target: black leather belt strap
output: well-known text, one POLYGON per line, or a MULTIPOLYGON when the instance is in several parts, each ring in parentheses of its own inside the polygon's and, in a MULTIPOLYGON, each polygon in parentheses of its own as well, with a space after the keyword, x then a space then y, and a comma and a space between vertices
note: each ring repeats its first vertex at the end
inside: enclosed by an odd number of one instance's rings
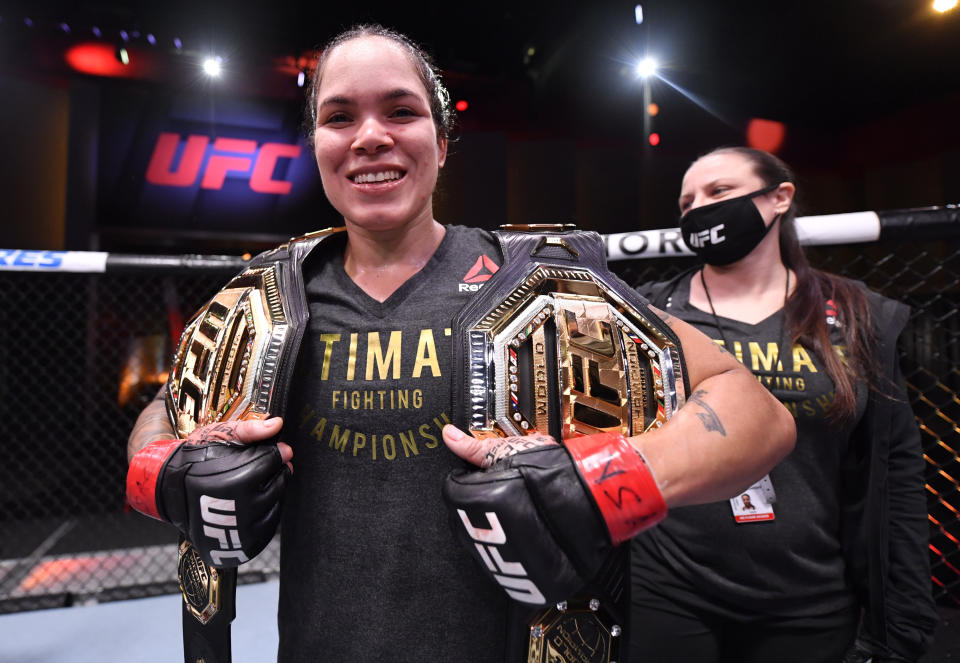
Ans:
POLYGON ((209 566, 198 557, 193 557, 193 547, 181 536, 180 547, 181 552, 178 573, 183 599, 181 603, 183 632, 184 663, 230 663, 232 655, 231 644, 231 624, 236 614, 236 597, 237 569, 216 569, 209 566), (203 614, 203 608, 210 609, 211 603, 202 603, 213 600, 215 610, 205 624, 197 613, 203 614), (211 600, 211 592, 216 595, 211 600))
MULTIPOLYGON (((222 420, 283 416, 294 367, 308 318, 302 271, 303 263, 320 242, 342 230, 327 229, 298 238, 254 258, 246 269, 237 276, 190 320, 180 341, 167 387, 167 410, 170 421, 180 438, 195 427, 222 420), (244 331, 247 318, 230 309, 231 297, 249 297, 245 310, 254 329, 246 328, 252 346, 242 388, 216 378, 214 368, 229 365, 231 348, 248 347, 246 342, 238 344, 233 336, 244 331), (188 362, 189 355, 203 351, 203 362, 188 362), (224 401, 233 404, 225 411, 216 409, 224 401)), ((231 625, 236 613, 237 568, 221 569, 209 566, 198 555, 192 545, 181 536, 178 561, 178 578, 183 598, 182 609, 184 663, 231 663, 231 625)))

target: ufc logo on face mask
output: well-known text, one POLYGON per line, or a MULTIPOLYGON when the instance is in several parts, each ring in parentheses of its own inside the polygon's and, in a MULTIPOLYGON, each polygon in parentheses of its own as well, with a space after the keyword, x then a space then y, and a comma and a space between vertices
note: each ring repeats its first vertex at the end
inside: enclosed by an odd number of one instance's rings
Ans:
POLYGON ((473 527, 465 511, 458 508, 457 512, 469 535, 473 540, 481 558, 497 582, 504 588, 508 595, 520 602, 536 604, 546 604, 546 599, 533 582, 527 576, 527 572, 521 563, 504 561, 499 547, 507 543, 507 537, 495 512, 484 512, 490 527, 486 529, 473 527))
POLYGON ((720 224, 709 229, 699 231, 690 235, 687 239, 687 241, 691 248, 699 248, 709 244, 716 245, 725 241, 725 237, 722 233, 726 224, 720 224))
POLYGON ((250 560, 242 551, 237 525, 235 505, 235 500, 231 500, 215 498, 205 495, 200 496, 201 515, 204 525, 203 531, 205 535, 218 541, 220 550, 212 550, 210 554, 213 564, 222 565, 224 559, 235 559, 239 564, 250 560))

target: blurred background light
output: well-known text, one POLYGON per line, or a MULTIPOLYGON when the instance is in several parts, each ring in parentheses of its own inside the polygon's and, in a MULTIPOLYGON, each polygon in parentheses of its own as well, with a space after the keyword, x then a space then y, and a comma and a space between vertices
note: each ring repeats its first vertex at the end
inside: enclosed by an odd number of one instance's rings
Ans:
POLYGON ((747 144, 751 147, 773 153, 778 152, 785 142, 786 134, 786 126, 778 121, 756 118, 752 118, 748 124, 746 134, 747 144))

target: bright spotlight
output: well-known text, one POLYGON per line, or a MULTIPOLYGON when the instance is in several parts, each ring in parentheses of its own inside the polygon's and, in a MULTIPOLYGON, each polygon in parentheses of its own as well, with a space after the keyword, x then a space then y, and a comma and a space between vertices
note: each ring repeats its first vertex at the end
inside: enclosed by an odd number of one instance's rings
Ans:
POLYGON ((203 63, 203 69, 206 74, 211 77, 219 77, 222 72, 222 59, 218 56, 213 56, 205 59, 203 63))
POLYGON ((643 16, 643 10, 641 5, 637 4, 634 9, 635 15, 635 21, 637 25, 641 25, 644 19, 643 16))
POLYGON ((957 7, 958 3, 958 0, 934 0, 933 5, 933 9, 939 12, 944 13, 953 9, 957 7))
POLYGON ((658 64, 654 58, 646 57, 637 64, 636 70, 639 77, 646 78, 654 75, 656 72, 658 64))

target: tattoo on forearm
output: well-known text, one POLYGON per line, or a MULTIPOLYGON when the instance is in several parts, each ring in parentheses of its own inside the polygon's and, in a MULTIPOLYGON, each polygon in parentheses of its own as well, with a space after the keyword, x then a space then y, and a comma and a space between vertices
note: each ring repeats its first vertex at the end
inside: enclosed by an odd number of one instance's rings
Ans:
POLYGON ((487 452, 482 460, 481 467, 488 468, 498 461, 504 458, 522 451, 546 445, 556 444, 556 441, 549 435, 534 434, 529 436, 506 437, 496 442, 487 452))
POLYGON ((164 404, 155 400, 151 403, 137 419, 128 439, 128 455, 132 455, 148 444, 156 440, 173 438, 175 435, 167 419, 164 404))
POLYGON ((696 411, 694 412, 708 432, 718 432, 725 437, 726 433, 725 429, 719 417, 710 405, 702 398, 709 393, 703 390, 699 390, 690 395, 689 402, 698 405, 704 412, 696 411))

